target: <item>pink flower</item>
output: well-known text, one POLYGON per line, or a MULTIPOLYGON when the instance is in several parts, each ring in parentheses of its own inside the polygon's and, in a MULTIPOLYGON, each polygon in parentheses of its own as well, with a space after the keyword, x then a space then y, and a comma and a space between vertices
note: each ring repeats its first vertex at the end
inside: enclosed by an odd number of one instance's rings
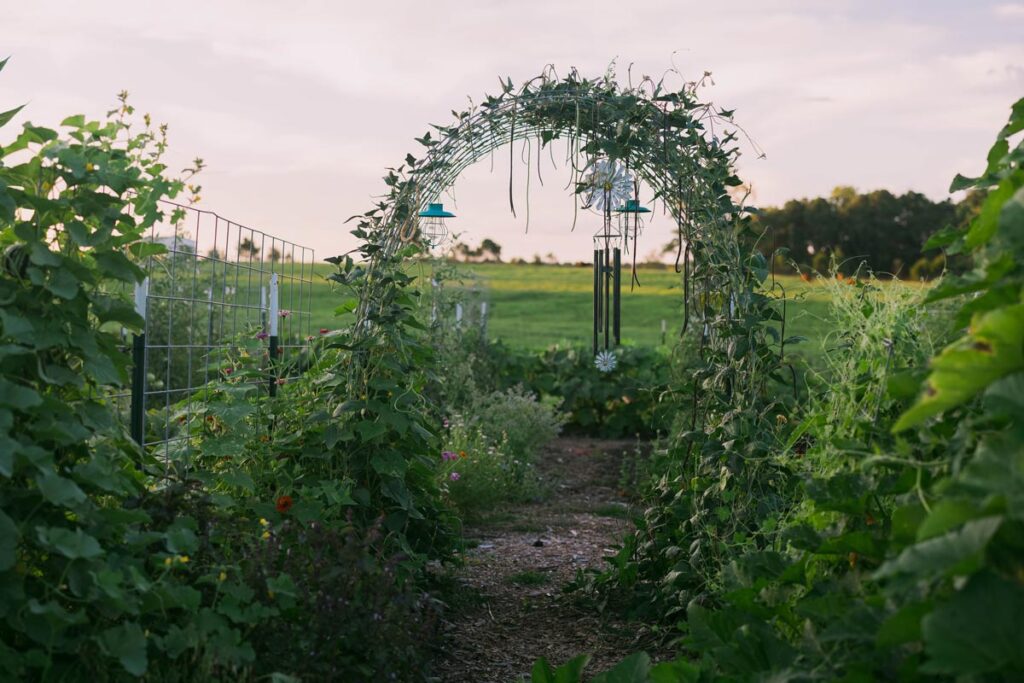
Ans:
POLYGON ((286 378, 279 378, 275 381, 277 385, 283 385, 287 382, 286 378))
POLYGON ((283 309, 279 310, 279 317, 284 318, 286 318, 291 315, 291 311, 287 309, 283 309))
POLYGON ((328 328, 320 328, 319 332, 320 332, 321 335, 325 335, 329 332, 328 328))
POLYGON ((265 331, 261 331, 255 335, 256 339, 260 340, 264 340, 268 338, 269 334, 265 331))
POLYGON ((452 471, 449 477, 451 481, 458 481, 460 478, 460 474, 457 472, 452 471))
POLYGON ((450 451, 443 451, 441 455, 443 461, 456 460, 458 456, 454 452, 450 451))
POLYGON ((450 424, 448 419, 446 418, 444 418, 442 423, 444 428, 449 428, 450 424))

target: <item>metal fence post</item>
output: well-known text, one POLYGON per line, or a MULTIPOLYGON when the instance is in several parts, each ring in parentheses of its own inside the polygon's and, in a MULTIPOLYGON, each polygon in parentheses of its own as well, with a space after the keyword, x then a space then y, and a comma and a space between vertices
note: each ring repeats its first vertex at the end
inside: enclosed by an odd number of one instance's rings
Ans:
POLYGON ((277 273, 271 273, 269 285, 270 290, 269 295, 270 302, 269 307, 269 379, 268 388, 270 396, 276 396, 277 390, 277 381, 276 370, 279 339, 278 335, 279 319, 279 302, 278 277, 277 273))
POLYGON ((480 319, 481 343, 486 343, 487 335, 488 313, 488 302, 482 301, 480 304, 480 319))
POLYGON ((456 303, 455 310, 455 317, 456 327, 461 327, 461 324, 463 316, 463 307, 461 303, 456 303))
POLYGON ((144 322, 141 333, 133 335, 132 352, 132 359, 133 365, 131 379, 130 422, 130 435, 141 447, 144 443, 145 419, 146 348, 146 327, 149 281, 148 276, 140 283, 136 283, 134 290, 135 310, 144 322))

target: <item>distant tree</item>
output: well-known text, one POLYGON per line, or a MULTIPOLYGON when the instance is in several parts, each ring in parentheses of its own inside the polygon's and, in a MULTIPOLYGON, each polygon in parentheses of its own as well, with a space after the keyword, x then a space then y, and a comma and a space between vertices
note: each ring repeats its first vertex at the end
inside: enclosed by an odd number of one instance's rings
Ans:
POLYGON ((271 249, 270 255, 270 259, 271 263, 276 263, 281 260, 281 253, 276 247, 271 249))
POLYGON ((246 256, 250 258, 254 258, 259 254, 260 250, 249 237, 240 241, 238 247, 238 253, 239 257, 246 256))
POLYGON ((500 262, 502 247, 491 239, 487 238, 476 248, 471 248, 468 244, 461 242, 456 243, 452 248, 450 252, 451 257, 457 260, 468 262, 472 262, 477 260, 494 261, 500 262))
POLYGON ((483 255, 489 254, 492 260, 499 262, 501 261, 501 255, 502 247, 488 237, 481 242, 479 249, 480 254, 483 255))
POLYGON ((218 249, 215 247, 208 251, 207 257, 212 260, 220 260, 222 257, 218 249))

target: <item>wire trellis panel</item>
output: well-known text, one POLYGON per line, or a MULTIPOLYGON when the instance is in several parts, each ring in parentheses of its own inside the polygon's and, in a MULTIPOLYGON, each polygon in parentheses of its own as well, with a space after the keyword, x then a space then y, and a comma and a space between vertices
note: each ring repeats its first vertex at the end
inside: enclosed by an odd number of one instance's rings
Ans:
POLYGON ((167 220, 154 225, 146 238, 167 248, 165 253, 148 257, 142 265, 148 276, 146 283, 136 290, 136 305, 145 320, 144 334, 136 339, 132 393, 113 397, 136 406, 131 431, 140 444, 168 462, 186 457, 190 454, 189 425, 206 404, 201 390, 215 380, 229 378, 234 369, 230 359, 256 340, 264 351, 258 362, 267 371, 264 378, 243 380, 263 385, 260 391, 275 394, 277 380, 295 379, 302 371, 302 360, 312 338, 311 307, 315 257, 314 250, 224 218, 212 212, 165 201, 165 212, 169 218, 176 210, 184 219, 172 224, 167 220))

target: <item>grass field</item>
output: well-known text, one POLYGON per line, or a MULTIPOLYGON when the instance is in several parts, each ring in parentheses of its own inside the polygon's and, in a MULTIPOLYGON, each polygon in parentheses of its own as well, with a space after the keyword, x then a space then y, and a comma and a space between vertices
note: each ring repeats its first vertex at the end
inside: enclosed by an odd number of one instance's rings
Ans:
MULTIPOLYGON (((515 347, 541 349, 558 342, 581 344, 590 344, 592 319, 592 272, 589 267, 497 264, 468 264, 460 267, 466 277, 466 286, 478 289, 489 306, 489 335, 515 347)), ((682 312, 681 277, 671 269, 640 268, 638 275, 641 284, 632 291, 625 285, 622 296, 622 339, 625 344, 654 346, 661 343, 661 321, 666 320, 668 344, 678 335, 682 312)), ((795 352, 816 356, 820 351, 820 342, 827 330, 825 318, 827 301, 821 287, 792 276, 779 277, 791 300, 787 308, 787 336, 800 335, 813 341, 790 349, 795 352)), ((333 314, 342 299, 322 277, 331 271, 327 265, 318 268, 311 309, 314 328, 333 328, 344 322, 333 314)), ((423 283, 429 282, 430 272, 425 264, 415 264, 410 267, 423 283)))

